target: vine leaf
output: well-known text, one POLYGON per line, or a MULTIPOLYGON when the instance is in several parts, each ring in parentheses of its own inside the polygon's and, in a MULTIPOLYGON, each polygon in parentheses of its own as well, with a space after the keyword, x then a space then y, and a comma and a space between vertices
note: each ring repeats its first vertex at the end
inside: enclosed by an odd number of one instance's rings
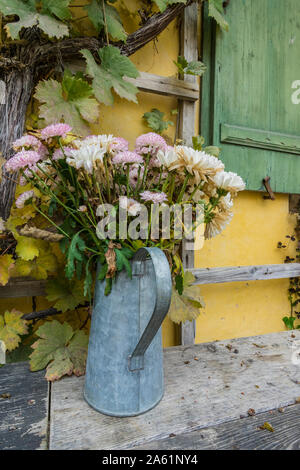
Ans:
POLYGON ((209 16, 213 17, 218 24, 223 30, 227 31, 229 30, 229 26, 223 15, 224 11, 223 6, 223 0, 208 0, 208 12, 209 16))
POLYGON ((138 91, 136 86, 124 80, 124 77, 136 78, 139 74, 139 73, 134 64, 127 57, 122 55, 117 47, 115 47, 110 45, 98 50, 98 54, 101 61, 101 65, 98 65, 95 61, 90 51, 86 49, 80 50, 87 63, 87 74, 93 78, 92 84, 94 93, 97 99, 101 102, 107 105, 112 105, 114 101, 113 95, 111 89, 113 88, 116 93, 121 97, 133 102, 137 103, 136 95, 138 91))
POLYGON ((168 6, 171 5, 178 3, 184 3, 184 4, 188 1, 186 0, 154 0, 154 1, 157 5, 159 8, 161 12, 165 11, 168 6))
POLYGON ((71 0, 43 0, 42 3, 42 12, 48 14, 53 14, 54 15, 61 20, 66 20, 71 18, 72 16, 70 11, 68 7, 71 2, 71 0))
POLYGON ((55 256, 52 251, 49 247, 44 249, 39 249, 39 255, 32 260, 27 261, 18 257, 15 263, 15 267, 13 271, 13 275, 20 276, 31 277, 35 279, 42 280, 47 279, 48 275, 54 273, 57 269, 58 265, 56 256, 55 256))
MULTIPOLYGON (((26 3, 20 0, 0 0, 0 11, 5 15, 16 15, 20 18, 18 21, 10 23, 5 26, 6 33, 13 39, 17 39, 22 28, 30 28, 37 25, 45 34, 51 37, 61 38, 69 34, 68 26, 62 22, 47 14, 43 14, 38 12, 35 6, 35 2, 32 0, 26 3)), ((46 0, 44 4, 48 4, 47 11, 54 13, 54 9, 61 15, 63 10, 60 7, 54 8, 54 1, 46 0), (52 7, 49 10, 49 5, 51 6, 52 3, 52 7)), ((56 4, 60 2, 56 0, 56 4)), ((62 4, 66 4, 65 0, 62 4)))
POLYGON ((21 318, 23 313, 14 309, 10 312, 6 311, 2 317, 0 314, 0 338, 5 344, 6 349, 9 351, 16 349, 21 341, 20 335, 24 335, 28 333, 27 322, 21 318))
MULTIPOLYGON (((113 39, 118 40, 126 41, 127 35, 123 27, 121 19, 117 10, 111 5, 105 3, 105 13, 107 28, 108 32, 113 39)), ((103 30, 105 26, 103 10, 103 5, 99 4, 97 0, 93 0, 90 4, 83 8, 87 11, 90 19, 98 33, 99 33, 103 30)))
POLYGON ((33 260, 37 255, 38 257, 39 253, 41 245, 40 240, 37 240, 32 238, 14 235, 17 241, 16 252, 17 255, 24 260, 28 261, 33 260))
POLYGON ((63 120, 69 123, 75 133, 87 135, 90 131, 87 122, 94 123, 98 117, 98 102, 92 97, 93 91, 90 85, 77 73, 74 77, 69 71, 65 71, 62 83, 52 79, 42 81, 37 85, 34 97, 42 103, 40 107, 40 116, 45 119, 47 125, 53 123, 63 120))
POLYGON ((185 272, 183 276, 181 289, 182 293, 181 296, 174 287, 172 294, 171 303, 168 315, 173 322, 178 323, 187 321, 191 321, 197 318, 200 313, 199 309, 205 306, 203 299, 200 294, 198 286, 193 286, 192 284, 195 279, 191 272, 185 272))
POLYGON ((10 277, 10 272, 14 265, 14 261, 12 255, 6 254, 1 256, 0 257, 0 285, 4 286, 5 285, 7 284, 10 277))
POLYGON ((80 376, 84 374, 87 354, 88 341, 88 337, 83 331, 79 330, 74 331, 68 323, 61 324, 56 320, 44 323, 36 332, 39 339, 31 346, 34 350, 30 357, 30 370, 37 371, 47 367, 45 376, 48 381, 54 381, 59 379, 65 375, 70 375, 74 374, 80 376))
POLYGON ((173 62, 177 67, 180 74, 186 74, 198 76, 202 76, 205 71, 206 71, 207 67, 200 61, 192 61, 188 62, 183 56, 178 56, 178 60, 173 62))
POLYGON ((160 134, 170 126, 171 125, 172 126, 175 124, 171 121, 168 121, 164 120, 164 113, 159 110, 155 108, 153 108, 150 112, 146 112, 143 116, 143 117, 147 122, 148 126, 155 132, 159 133, 160 134))
POLYGON ((47 300, 54 303, 54 308, 60 311, 65 312, 69 310, 73 310, 79 305, 85 302, 86 298, 83 292, 83 285, 81 281, 77 280, 73 281, 69 281, 65 279, 53 280, 48 281, 46 286, 47 300))

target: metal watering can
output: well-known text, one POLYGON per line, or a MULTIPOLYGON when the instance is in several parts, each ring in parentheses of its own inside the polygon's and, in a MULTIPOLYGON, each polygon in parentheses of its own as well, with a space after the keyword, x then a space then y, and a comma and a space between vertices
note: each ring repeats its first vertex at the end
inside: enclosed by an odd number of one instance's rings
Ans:
POLYGON ((105 414, 118 417, 133 416, 146 412, 158 404, 162 397, 164 392, 161 324, 169 309, 171 298, 172 286, 171 275, 168 261, 163 251, 158 248, 140 248, 132 259, 132 280, 125 271, 119 272, 110 295, 104 296, 105 282, 96 281, 93 311, 90 334, 85 382, 84 397, 88 404, 98 411, 105 414))

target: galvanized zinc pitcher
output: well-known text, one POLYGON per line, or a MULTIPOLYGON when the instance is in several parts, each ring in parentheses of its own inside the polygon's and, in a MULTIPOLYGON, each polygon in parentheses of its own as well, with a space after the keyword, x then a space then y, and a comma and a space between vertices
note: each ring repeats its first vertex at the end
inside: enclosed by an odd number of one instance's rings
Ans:
POLYGON ((170 305, 172 286, 169 264, 165 254, 158 248, 141 248, 135 255, 132 261, 132 280, 124 270, 118 274, 110 295, 104 296, 104 282, 96 282, 94 303, 89 344, 84 394, 85 400, 96 410, 108 415, 121 417, 138 415, 151 409, 161 400, 164 390, 161 324, 167 313, 170 305))

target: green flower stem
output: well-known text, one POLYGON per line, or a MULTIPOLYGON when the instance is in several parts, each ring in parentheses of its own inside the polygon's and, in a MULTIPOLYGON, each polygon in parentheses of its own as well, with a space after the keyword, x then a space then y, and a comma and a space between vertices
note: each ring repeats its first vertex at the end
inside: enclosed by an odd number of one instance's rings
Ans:
POLYGON ((34 209, 50 222, 54 227, 66 237, 70 239, 72 238, 62 229, 54 222, 44 213, 35 205, 33 204, 34 209))
POLYGON ((184 181, 183 185, 177 200, 177 203, 180 203, 181 202, 185 192, 189 178, 192 176, 189 174, 187 174, 184 181))
POLYGON ((111 198, 110 183, 109 173, 108 171, 107 160, 104 156, 103 162, 104 161, 105 174, 107 182, 108 201, 109 204, 111 202, 111 198))
POLYGON ((151 158, 151 154, 148 154, 146 158, 146 161, 144 169, 144 173, 143 175, 141 187, 138 189, 140 190, 144 189, 144 185, 148 172, 149 163, 151 158))

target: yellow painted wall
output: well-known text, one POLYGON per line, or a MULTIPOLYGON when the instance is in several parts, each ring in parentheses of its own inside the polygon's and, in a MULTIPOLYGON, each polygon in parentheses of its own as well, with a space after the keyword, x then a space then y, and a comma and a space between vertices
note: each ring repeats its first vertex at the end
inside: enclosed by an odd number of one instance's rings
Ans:
MULTIPOLYGON (((276 248, 278 240, 284 240, 286 235, 292 232, 296 220, 288 213, 288 195, 276 195, 276 201, 263 200, 261 193, 243 192, 236 200, 234 209, 235 215, 232 222, 221 235, 210 241, 206 241, 203 249, 196 254, 196 267, 230 266, 279 263, 283 262, 285 252, 276 248)), ((284 330, 282 317, 290 312, 287 297, 288 279, 247 283, 237 283, 202 286, 201 290, 206 302, 206 307, 197 321, 196 341, 199 342, 232 338, 284 330)), ((176 99, 145 93, 138 93, 139 104, 130 103, 115 96, 115 107, 100 106, 99 125, 91 127, 93 133, 110 133, 126 137, 132 145, 139 134, 149 131, 142 119, 143 114, 155 107, 166 113, 169 120, 171 110, 178 108, 176 99)), ((177 58, 179 49, 179 36, 176 20, 160 35, 158 41, 150 43, 131 57, 139 70, 167 76, 174 75, 176 70, 173 60, 177 58)), ((171 346, 179 343, 179 328, 166 318, 163 327, 164 346, 171 346)), ((2 309, 15 307, 25 312, 32 311, 32 300, 28 299, 0 299, 2 309)), ((124 19, 127 32, 132 32, 137 28, 139 17, 127 15, 124 19)), ((48 306, 48 302, 40 297, 37 301, 37 308, 41 309, 48 306)), ((174 138, 175 126, 169 128, 167 133, 171 142, 174 138)), ((135 0, 126 0, 126 5, 134 13, 135 0)), ((121 14, 124 15, 124 9, 119 1, 121 14)))
MULTIPOLYGON (((286 249, 277 249, 277 241, 287 241, 286 235, 291 234, 295 225, 295 217, 289 214, 288 205, 288 195, 276 194, 276 201, 264 200, 262 193, 245 192, 240 194, 235 201, 234 216, 231 223, 224 232, 214 239, 205 242, 203 249, 196 253, 195 261, 196 267, 215 267, 282 263, 287 254, 293 255, 295 246, 292 242, 286 249)), ((287 298, 287 291, 289 282, 286 278, 277 280, 231 283, 201 286, 201 291, 206 302, 206 307, 197 321, 196 342, 201 342, 277 332, 285 329, 282 317, 289 314, 289 304, 287 298)))

